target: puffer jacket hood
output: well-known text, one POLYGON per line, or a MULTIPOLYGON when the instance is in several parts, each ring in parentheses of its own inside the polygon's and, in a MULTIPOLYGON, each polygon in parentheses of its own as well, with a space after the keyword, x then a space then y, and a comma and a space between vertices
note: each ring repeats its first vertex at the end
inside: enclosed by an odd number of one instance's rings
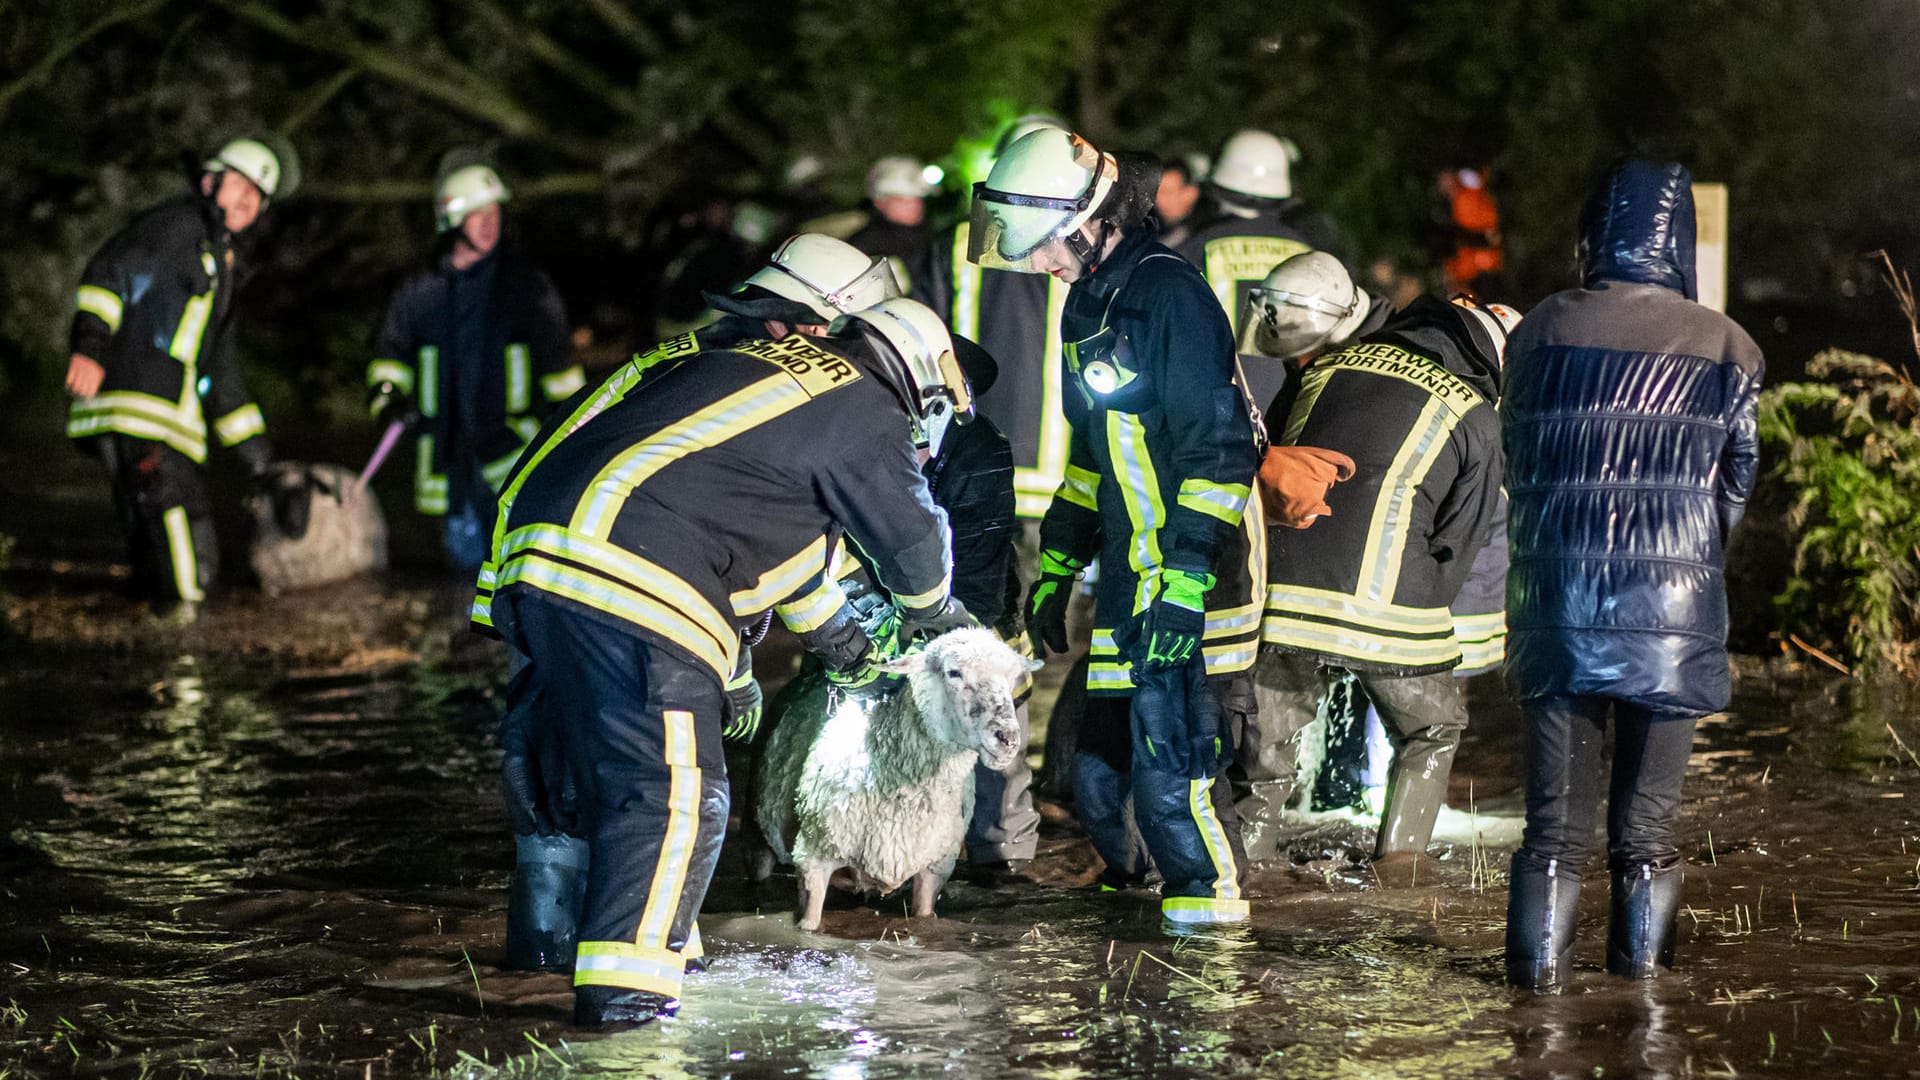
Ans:
POLYGON ((1589 198, 1582 212, 1577 257, 1582 283, 1590 289, 1612 280, 1648 284, 1679 291, 1689 300, 1697 300, 1695 214, 1689 169, 1677 163, 1631 157, 1616 164, 1589 198))
POLYGON ((1500 382, 1500 346, 1490 340, 1471 314, 1459 306, 1430 295, 1422 295, 1388 319, 1375 338, 1397 344, 1438 361, 1450 372, 1467 382, 1490 404, 1498 403, 1500 382))

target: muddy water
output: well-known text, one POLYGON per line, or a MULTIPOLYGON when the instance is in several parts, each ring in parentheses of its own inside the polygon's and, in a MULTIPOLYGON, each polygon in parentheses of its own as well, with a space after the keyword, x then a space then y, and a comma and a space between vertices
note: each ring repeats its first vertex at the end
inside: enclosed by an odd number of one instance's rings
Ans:
POLYGON ((1064 813, 1048 816, 1037 885, 997 890, 952 884, 934 921, 905 919, 898 902, 833 906, 821 935, 792 929, 787 884, 756 896, 730 854, 702 920, 714 967, 689 981, 681 1016, 636 1032, 600 1038, 570 1032, 567 979, 501 971, 503 907, 511 854, 496 794, 493 730, 498 656, 448 636, 444 600, 419 589, 217 604, 194 631, 127 631, 133 615, 86 592, 14 601, 16 637, 0 665, 0 1075, 557 1076, 571 1071, 648 1076, 1189 1075, 1400 1076, 1657 1074, 1920 1075, 1920 767, 1920 728, 1904 696, 1856 700, 1813 672, 1751 667, 1731 714, 1703 725, 1688 782, 1686 899, 1676 975, 1636 986, 1600 975, 1605 900, 1585 906, 1573 992, 1538 1000, 1500 985, 1505 860, 1517 835, 1517 737, 1495 680, 1474 683, 1475 721, 1459 759, 1436 877, 1412 889, 1378 890, 1350 858, 1368 842, 1364 822, 1303 820, 1293 862, 1257 875, 1254 923, 1241 930, 1180 940, 1162 936, 1153 896, 1091 892, 1092 856, 1064 813))

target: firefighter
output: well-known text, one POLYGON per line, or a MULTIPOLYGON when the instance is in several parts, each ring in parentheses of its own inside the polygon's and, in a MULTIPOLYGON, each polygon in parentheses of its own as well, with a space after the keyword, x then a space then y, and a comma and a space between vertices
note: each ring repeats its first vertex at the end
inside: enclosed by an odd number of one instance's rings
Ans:
MULTIPOLYGON (((1236 133, 1221 147, 1205 186, 1216 207, 1212 220, 1195 225, 1177 251, 1202 270, 1228 317, 1236 319, 1236 332, 1245 328, 1238 323, 1247 291, 1286 258, 1310 250, 1328 250, 1345 261, 1345 243, 1331 224, 1304 204, 1294 191, 1291 168, 1300 158, 1295 143, 1262 130, 1248 129, 1236 133)), ((1263 405, 1279 393, 1286 376, 1287 366, 1257 354, 1245 354, 1242 361, 1252 400, 1263 405)))
MULTIPOLYGON (((552 413, 531 443, 530 461, 537 464, 560 441, 603 412, 705 350, 725 349, 756 339, 776 340, 793 333, 820 337, 836 318, 901 295, 898 284, 885 259, 865 256, 844 242, 818 234, 801 234, 784 241, 767 262, 727 295, 706 294, 707 303, 720 317, 699 330, 661 344, 616 369, 597 387, 580 391, 552 413)), ((513 653, 501 733, 505 803, 515 839, 516 863, 508 903, 507 958, 510 967, 533 970, 566 970, 573 965, 578 916, 589 856, 545 695, 524 654, 513 653)), ((817 617, 800 604, 781 612, 809 650, 825 657, 830 671, 849 672, 869 669, 872 649, 856 622, 839 616, 837 595, 817 617)), ((728 738, 752 739, 763 706, 745 648, 727 687, 728 738)), ((492 548, 505 541, 504 514, 496 514, 492 548)), ((682 951, 692 965, 700 960, 696 934, 682 951)), ((509 485, 503 498, 510 503, 516 490, 509 485)))
POLYGON ((847 237, 849 243, 867 255, 888 257, 903 282, 908 282, 914 269, 925 263, 930 247, 931 237, 925 221, 926 212, 925 201, 935 190, 926 166, 912 156, 890 155, 877 160, 866 175, 866 191, 872 210, 866 224, 847 237))
POLYGON ((255 137, 230 140, 198 168, 197 192, 148 210, 108 241, 90 261, 78 290, 66 385, 73 399, 66 433, 104 463, 117 512, 127 536, 135 591, 186 620, 217 577, 218 556, 205 473, 209 421, 222 446, 232 448, 254 478, 264 477, 271 458, 263 417, 243 382, 234 350, 233 301, 244 266, 236 264, 236 240, 257 222, 270 200, 292 193, 298 170, 289 149, 255 137))
POLYGON ((1273 856, 1281 809, 1292 795, 1296 736, 1315 715, 1329 668, 1350 671, 1382 717, 1393 749, 1384 813, 1372 857, 1383 882, 1417 874, 1416 860, 1429 842, 1466 715, 1452 670, 1462 655, 1448 605, 1456 598, 1492 523, 1503 465, 1496 402, 1500 354, 1513 313, 1422 297, 1349 347, 1321 355, 1306 365, 1271 409, 1278 447, 1311 446, 1342 453, 1353 461, 1353 477, 1327 492, 1327 510, 1306 529, 1273 531, 1269 538, 1267 599, 1259 664, 1257 726, 1239 750, 1247 785, 1239 805, 1251 856, 1273 856))
POLYGON ((573 362, 564 305, 547 275, 504 238, 504 205, 511 195, 495 169, 470 151, 456 150, 444 157, 435 188, 436 227, 440 238, 431 265, 405 279, 390 303, 376 352, 366 371, 373 412, 383 425, 405 420, 416 433, 415 510, 441 519, 446 560, 451 569, 473 573, 486 557, 496 490, 545 415, 584 385, 583 369, 573 362))
POLYGON ((717 858, 730 804, 721 741, 727 680, 735 670, 743 630, 825 567, 837 531, 869 555, 912 629, 935 634, 971 621, 949 594, 951 567, 945 517, 932 506, 914 452, 915 431, 945 412, 965 413, 968 403, 946 331, 925 307, 897 298, 835 321, 828 338, 798 335, 700 351, 517 465, 502 498, 500 540, 481 576, 474 619, 525 653, 553 715, 592 851, 575 973, 575 1023, 586 1026, 642 1023, 675 1010, 694 922, 717 858))
POLYGON ((1061 374, 1072 442, 1064 479, 1042 522, 1040 572, 1027 601, 1028 628, 1038 647, 1065 651, 1065 599, 1075 577, 1098 554, 1101 565, 1088 683, 1089 707, 1076 760, 1075 797, 1080 816, 1108 864, 1104 881, 1113 886, 1141 884, 1145 862, 1127 843, 1123 807, 1130 792, 1140 835, 1163 878, 1162 914, 1173 926, 1244 921, 1250 911, 1240 887, 1239 829, 1221 773, 1230 756, 1228 712, 1244 712, 1250 698, 1240 677, 1253 663, 1257 626, 1258 508, 1248 503, 1258 452, 1251 408, 1234 377, 1233 341, 1227 318, 1197 270, 1159 243, 1147 225, 1160 172, 1152 160, 1113 157, 1068 131, 1043 128, 1010 145, 974 194, 968 257, 983 266, 1047 274, 1071 287, 1061 325, 1061 374))

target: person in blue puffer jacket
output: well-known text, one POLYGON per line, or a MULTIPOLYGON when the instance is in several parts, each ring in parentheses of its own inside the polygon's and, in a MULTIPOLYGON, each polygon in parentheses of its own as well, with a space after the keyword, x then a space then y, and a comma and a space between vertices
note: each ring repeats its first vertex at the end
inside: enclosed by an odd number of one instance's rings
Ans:
POLYGON ((1695 302, 1695 223, 1689 170, 1679 164, 1631 158, 1615 164, 1583 210, 1578 258, 1583 286, 1552 295, 1525 317, 1509 342, 1502 408, 1510 500, 1507 677, 1528 727, 1527 823, 1522 845, 1513 858, 1506 947, 1508 981, 1550 991, 1563 983, 1572 947, 1581 871, 1592 850, 1603 773, 1602 748, 1609 713, 1616 727, 1607 825, 1612 898, 1606 968, 1617 975, 1644 979, 1671 965, 1675 917, 1680 905, 1681 861, 1674 839, 1683 776, 1697 718, 1722 710, 1731 698, 1724 551, 1757 472, 1756 405, 1764 359, 1752 339, 1728 318, 1695 302))

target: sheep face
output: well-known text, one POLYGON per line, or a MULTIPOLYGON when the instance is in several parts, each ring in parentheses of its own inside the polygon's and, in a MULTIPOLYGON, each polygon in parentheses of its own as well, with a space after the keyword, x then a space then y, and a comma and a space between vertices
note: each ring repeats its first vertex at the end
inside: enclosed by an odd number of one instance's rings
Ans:
POLYGON ((930 642, 924 651, 891 662, 888 669, 911 673, 914 696, 931 733, 946 743, 976 751, 983 766, 1004 772, 1024 750, 1016 713, 1015 694, 1031 665, 989 630, 971 628, 952 631, 930 642))

